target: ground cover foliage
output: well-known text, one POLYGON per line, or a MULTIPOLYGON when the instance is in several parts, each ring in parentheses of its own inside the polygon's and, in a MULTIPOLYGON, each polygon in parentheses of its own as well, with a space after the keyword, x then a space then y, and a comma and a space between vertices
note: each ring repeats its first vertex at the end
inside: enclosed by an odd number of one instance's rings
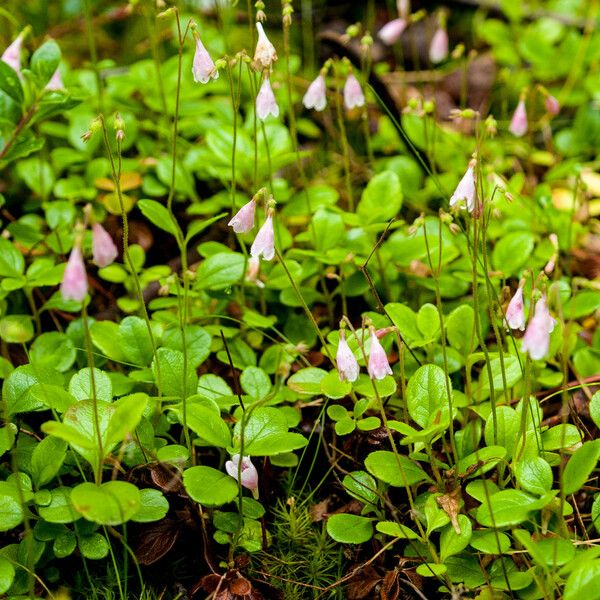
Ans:
POLYGON ((600 599, 598 458, 600 417, 600 160, 600 2, 575 0, 479 2, 200 1, 9 0, 0 7, 0 332, 3 423, 0 428, 0 596, 10 598, 398 599, 403 598, 600 599))

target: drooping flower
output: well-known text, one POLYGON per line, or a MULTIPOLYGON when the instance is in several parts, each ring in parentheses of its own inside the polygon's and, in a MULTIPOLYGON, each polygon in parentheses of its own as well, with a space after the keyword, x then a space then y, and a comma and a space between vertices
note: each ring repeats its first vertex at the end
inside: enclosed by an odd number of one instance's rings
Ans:
POLYGON ((394 44, 399 40, 407 25, 407 21, 403 18, 397 18, 388 22, 381 28, 377 34, 384 44, 390 46, 394 44))
POLYGON ((48 83, 46 84, 45 89, 51 91, 60 91, 65 89, 60 73, 59 69, 57 68, 48 83))
POLYGON ((71 252, 63 275, 63 279, 60 288, 61 294, 64 300, 68 300, 83 301, 87 293, 88 287, 86 271, 79 243, 76 243, 71 252))
POLYGON ((258 473, 249 456, 246 456, 241 459, 241 474, 240 471, 240 454, 234 454, 229 461, 226 461, 225 466, 226 472, 232 477, 237 480, 239 475, 241 475, 240 480, 241 485, 249 489, 254 493, 258 488, 258 473))
POLYGON ((239 233, 248 233, 254 226, 256 201, 252 199, 242 207, 233 217, 227 225, 232 227, 234 232, 239 233))
POLYGON ((21 32, 14 41, 6 48, 1 57, 1 60, 7 64, 16 71, 21 78, 21 53, 24 36, 21 32))
POLYGON ((196 47, 193 62, 192 71, 195 82, 199 82, 204 84, 209 82, 211 78, 214 79, 218 79, 219 74, 211 57, 200 39, 198 35, 196 35, 196 47))
POLYGON ((118 254, 117 248, 110 234, 105 230, 103 226, 98 223, 94 223, 92 227, 92 243, 93 259, 94 263, 100 267, 105 267, 111 264, 116 258, 118 254))
POLYGON ((359 82, 352 72, 350 72, 346 80, 343 91, 344 99, 344 103, 347 109, 364 106, 365 102, 365 98, 359 82))
POLYGON ((429 50, 429 58, 432 63, 436 64, 441 62, 447 58, 449 50, 449 44, 448 35, 444 27, 438 27, 435 32, 432 38, 429 50))
POLYGON ((358 377, 360 368, 356 359, 345 338, 345 331, 341 328, 339 341, 336 356, 337 369, 338 371, 340 381, 349 380, 347 381, 354 382, 358 377))
POLYGON ((528 122, 525 103, 523 97, 519 102, 512 117, 509 127, 510 132, 517 137, 522 137, 527 132, 528 128, 528 122))
POLYGON ((277 59, 277 54, 275 48, 268 38, 261 23, 257 21, 256 26, 258 33, 258 38, 254 56, 254 62, 259 68, 266 69, 270 68, 277 59))
POLYGON ((474 167, 470 164, 467 170, 458 184, 450 199, 450 207, 457 205, 461 206, 466 204, 466 208, 469 212, 473 212, 475 205, 476 191, 474 171, 474 167))
POLYGON ((534 315, 526 329, 522 344, 522 350, 528 352, 530 357, 534 360, 539 360, 544 358, 548 354, 550 338, 550 334, 553 330, 556 322, 551 316, 547 306, 545 296, 536 301, 534 315))
POLYGON ((554 116, 558 115, 560 111, 560 104, 557 98, 549 94, 546 97, 544 102, 546 110, 550 116, 554 116))
POLYGON ((327 103, 326 92, 326 84, 324 76, 320 73, 309 86, 302 100, 304 106, 308 109, 313 109, 317 111, 321 111, 325 109, 327 103))
POLYGON ((515 330, 517 329, 522 331, 525 330, 525 325, 526 321, 525 317, 523 297, 523 289, 520 285, 517 291, 516 291, 508 305, 506 312, 506 324, 508 328, 515 330))
POLYGON ((247 282, 253 283, 259 287, 264 288, 264 283, 259 279, 260 267, 260 258, 251 256, 247 263, 245 278, 247 282))
POLYGON ((279 114, 279 108, 275 97, 271 87, 269 78, 265 77, 262 84, 256 99, 256 111, 259 119, 264 120, 271 114, 276 118, 279 114))
POLYGON ((393 374, 387 356, 375 332, 374 328, 371 328, 370 342, 371 341, 369 357, 368 358, 368 372, 370 377, 378 380, 383 379, 388 374, 393 374))
POLYGON ((253 257, 258 258, 262 255, 263 258, 268 261, 272 259, 275 255, 274 240, 274 233, 272 215, 270 211, 265 221, 259 230, 251 247, 250 254, 253 257))

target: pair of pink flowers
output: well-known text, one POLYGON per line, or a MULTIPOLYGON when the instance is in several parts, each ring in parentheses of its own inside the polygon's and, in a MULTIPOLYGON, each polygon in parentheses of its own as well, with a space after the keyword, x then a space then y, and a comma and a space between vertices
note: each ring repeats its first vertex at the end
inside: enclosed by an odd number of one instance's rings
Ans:
POLYGON ((253 494, 256 498, 258 495, 258 473, 249 456, 240 457, 240 454, 235 454, 225 464, 226 472, 243 486, 252 491, 253 494))
MULTIPOLYGON (((327 104, 326 89, 326 83, 323 71, 315 79, 308 88, 304 96, 302 101, 305 108, 320 111, 324 110, 327 104)), ((343 89, 344 105, 348 110, 365 105, 365 96, 358 80, 351 71, 347 77, 343 89)))
MULTIPOLYGON (((83 301, 87 293, 88 289, 87 274, 81 249, 81 239, 78 237, 75 242, 65 269, 60 289, 63 299, 68 300, 83 301)), ((94 223, 92 227, 92 244, 93 260, 96 265, 100 267, 105 267, 112 263, 117 257, 118 251, 116 246, 108 232, 98 223, 94 223)))
POLYGON ((279 108, 271 84, 269 75, 272 69, 273 64, 277 59, 277 54, 274 46, 268 38, 261 23, 257 21, 258 38, 253 61, 255 68, 263 72, 263 80, 256 98, 256 113, 259 119, 263 121, 270 115, 277 117, 279 116, 279 108))
MULTIPOLYGON (((551 317, 544 295, 535 304, 534 314, 525 332, 522 343, 522 350, 528 353, 533 360, 540 360, 546 357, 549 351, 550 335, 554 328, 556 321, 551 317)), ((509 304, 505 315, 506 325, 511 329, 525 330, 526 322, 523 298, 523 289, 521 285, 514 295, 509 304)))
MULTIPOLYGON (((275 255, 273 219, 273 209, 269 207, 265 221, 259 230, 250 249, 250 254, 253 259, 258 259, 262 256, 266 260, 272 260, 275 255)), ((253 229, 255 220, 256 200, 253 198, 240 209, 228 223, 236 233, 248 233, 253 229)), ((254 271, 258 267, 255 261, 251 266, 254 271)))
MULTIPOLYGON (((392 371, 386 354, 380 342, 374 327, 370 327, 370 349, 367 368, 369 376, 373 379, 382 380, 387 374, 391 375, 392 371)), ((341 329, 336 358, 338 374, 341 381, 347 380, 353 382, 359 377, 360 368, 357 359, 346 341, 344 329, 341 329)))

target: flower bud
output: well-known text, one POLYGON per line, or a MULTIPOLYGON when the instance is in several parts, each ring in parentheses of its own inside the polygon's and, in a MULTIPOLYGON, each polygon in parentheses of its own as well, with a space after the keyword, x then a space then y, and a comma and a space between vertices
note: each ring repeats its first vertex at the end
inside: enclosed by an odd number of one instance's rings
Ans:
POLYGON ((441 27, 438 27, 435 32, 432 38, 429 50, 429 57, 431 62, 435 64, 442 62, 447 58, 449 50, 449 42, 447 33, 445 29, 441 27))
POLYGON ((343 91, 344 99, 344 103, 347 109, 364 106, 365 102, 365 98, 359 82, 352 72, 350 72, 346 80, 343 91))
POLYGON ((386 353, 378 339, 374 327, 370 327, 371 332, 370 339, 371 342, 368 360, 368 370, 369 376, 373 379, 381 380, 388 374, 392 375, 392 371, 386 353))
POLYGON ((85 299, 88 290, 87 275, 79 243, 78 240, 71 251, 63 276, 63 279, 60 288, 61 294, 64 300, 73 300, 81 302, 85 299))
POLYGON ((354 382, 358 377, 360 368, 356 359, 345 338, 345 332, 342 328, 339 333, 340 336, 336 356, 336 363, 340 381, 346 381, 354 382))
POLYGON ((527 133, 528 127, 528 122, 525 103, 524 99, 521 98, 515 110, 509 126, 509 131, 517 137, 521 137, 527 133))
POLYGON ((116 259, 118 252, 116 245, 108 232, 98 223, 94 223, 92 227, 92 232, 93 236, 92 240, 93 260, 95 264, 101 268, 109 265, 116 259))

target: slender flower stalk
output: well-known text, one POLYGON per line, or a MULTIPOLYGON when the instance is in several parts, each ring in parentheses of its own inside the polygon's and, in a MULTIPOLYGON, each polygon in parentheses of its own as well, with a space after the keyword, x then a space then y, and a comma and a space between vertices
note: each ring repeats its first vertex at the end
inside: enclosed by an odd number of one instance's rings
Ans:
POLYGON ((375 330, 371 325, 370 332, 370 339, 371 343, 369 356, 368 359, 368 373, 371 378, 381 380, 387 375, 391 375, 392 371, 386 354, 376 334, 375 330))
POLYGON ((354 382, 358 377, 360 368, 356 359, 345 338, 345 330, 340 328, 339 336, 340 334, 336 357, 336 363, 340 381, 346 381, 354 382))

